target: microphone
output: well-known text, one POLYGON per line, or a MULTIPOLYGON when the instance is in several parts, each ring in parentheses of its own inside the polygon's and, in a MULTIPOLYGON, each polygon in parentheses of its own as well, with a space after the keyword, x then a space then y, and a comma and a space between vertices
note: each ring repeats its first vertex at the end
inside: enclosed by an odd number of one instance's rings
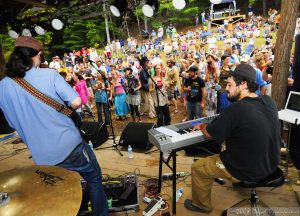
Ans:
POLYGON ((218 91, 220 91, 221 90, 221 86, 218 84, 215 85, 215 90, 218 91))
MULTIPOLYGON (((162 175, 162 179, 165 180, 169 179, 173 179, 173 173, 166 173, 162 175)), ((186 174, 183 172, 177 172, 175 177, 176 179, 180 177, 184 177, 186 174)))
POLYGON ((89 59, 88 58, 88 62, 93 63, 95 63, 93 60, 89 59))

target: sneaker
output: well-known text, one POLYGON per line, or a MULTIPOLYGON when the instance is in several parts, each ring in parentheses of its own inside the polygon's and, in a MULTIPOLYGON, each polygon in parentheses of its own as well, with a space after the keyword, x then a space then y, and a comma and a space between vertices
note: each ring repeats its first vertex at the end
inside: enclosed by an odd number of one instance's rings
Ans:
POLYGON ((184 203, 185 208, 191 211, 205 213, 209 213, 213 210, 210 208, 209 208, 197 206, 193 204, 192 205, 192 200, 188 199, 186 199, 184 203))

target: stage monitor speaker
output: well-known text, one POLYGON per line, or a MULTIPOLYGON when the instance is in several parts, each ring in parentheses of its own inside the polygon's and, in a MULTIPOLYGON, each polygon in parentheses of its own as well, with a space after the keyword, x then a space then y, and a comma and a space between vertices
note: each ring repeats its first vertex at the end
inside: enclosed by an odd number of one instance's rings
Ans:
POLYGON ((87 142, 91 141, 93 144, 93 146, 94 148, 98 147, 106 141, 107 141, 109 136, 106 124, 105 123, 93 122, 82 122, 81 130, 83 139, 87 142))
POLYGON ((155 127, 155 123, 143 123, 133 122, 129 122, 123 131, 120 138, 119 145, 124 146, 132 145, 130 146, 147 150, 151 148, 152 144, 149 143, 148 136, 148 130, 153 128, 155 127))

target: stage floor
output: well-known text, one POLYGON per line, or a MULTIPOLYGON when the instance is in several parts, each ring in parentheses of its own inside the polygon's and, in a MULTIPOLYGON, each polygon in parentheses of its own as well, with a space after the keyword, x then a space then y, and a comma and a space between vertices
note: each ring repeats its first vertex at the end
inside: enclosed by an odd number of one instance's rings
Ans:
MULTIPOLYGON (((139 192, 140 200, 142 200, 144 191, 143 182, 149 177, 157 177, 158 173, 159 157, 159 152, 155 152, 150 154, 144 154, 144 152, 138 152, 134 150, 134 158, 129 160, 127 153, 127 149, 120 149, 124 156, 122 157, 114 149, 104 149, 102 150, 95 151, 103 174, 107 174, 112 177, 121 175, 138 169, 141 175, 139 178, 139 192)), ((300 187, 293 184, 285 184, 282 186, 274 189, 272 188, 259 188, 258 191, 261 199, 267 204, 272 207, 288 209, 290 207, 295 207, 299 208, 298 214, 277 214, 280 215, 300 215, 300 209, 297 194, 300 194, 300 187)), ((6 170, 32 165, 34 164, 26 147, 23 143, 15 144, 10 143, 17 138, 13 138, 8 140, 0 142, 0 173, 6 170)), ((220 215, 222 211, 239 201, 251 195, 248 189, 241 189, 233 188, 231 183, 227 181, 225 185, 221 185, 214 183, 212 194, 213 211, 209 215, 215 216, 220 215)), ((177 204, 177 215, 187 215, 191 216, 196 215, 203 215, 201 214, 192 212, 185 209, 183 203, 186 198, 191 198, 191 177, 189 176, 183 182, 180 178, 177 184, 177 188, 182 187, 184 191, 182 196, 177 204)), ((184 151, 179 151, 177 158, 177 171, 185 172, 186 174, 190 173, 191 164, 193 163, 194 157, 186 156, 184 151)), ((171 195, 171 181, 166 181, 163 185, 162 193, 164 198, 168 199, 170 205, 171 201, 168 195, 171 195)), ((289 170, 289 175, 294 181, 299 177, 294 167, 290 167, 289 170)), ((142 211, 147 206, 142 202, 140 202, 140 210, 135 213, 129 213, 129 215, 142 215, 142 211)), ((100 147, 110 146, 113 140, 109 140, 100 147)), ((170 171, 165 165, 162 173, 169 173, 170 171)), ((122 214, 117 213, 120 215, 126 215, 126 213, 122 214)), ((119 137, 117 137, 118 142, 119 137)), ((113 215, 118 215, 114 213, 113 215)))

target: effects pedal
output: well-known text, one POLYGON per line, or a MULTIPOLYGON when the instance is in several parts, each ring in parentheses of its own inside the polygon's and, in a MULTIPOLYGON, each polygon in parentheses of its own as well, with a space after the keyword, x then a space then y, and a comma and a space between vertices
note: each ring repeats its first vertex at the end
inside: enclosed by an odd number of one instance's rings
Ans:
POLYGON ((158 197, 152 199, 150 203, 148 205, 144 210, 143 212, 143 216, 151 216, 156 213, 160 208, 161 210, 161 206, 165 203, 164 202, 162 198, 158 196, 158 197))

